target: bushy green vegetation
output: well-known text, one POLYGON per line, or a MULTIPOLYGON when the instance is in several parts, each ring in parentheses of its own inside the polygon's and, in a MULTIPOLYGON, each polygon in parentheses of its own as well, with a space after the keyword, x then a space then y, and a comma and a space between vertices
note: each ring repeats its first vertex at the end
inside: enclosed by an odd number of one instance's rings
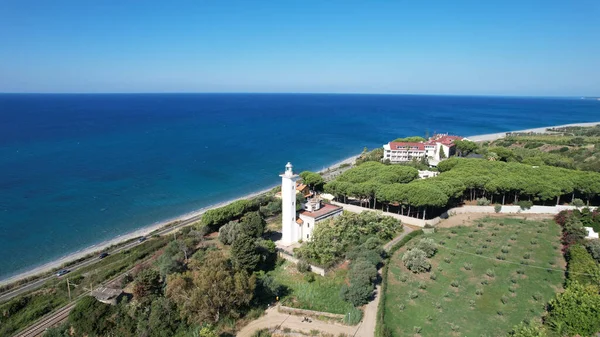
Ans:
POLYGON ((547 165, 579 170, 600 172, 600 126, 593 127, 572 127, 553 129, 559 134, 538 134, 532 135, 522 134, 512 135, 482 147, 478 151, 489 158, 495 158, 505 161, 511 161, 534 165, 547 165))
POLYGON ((311 190, 316 191, 322 191, 324 183, 324 180, 322 176, 318 173, 307 171, 303 171, 298 175, 302 178, 302 182, 307 185, 308 185, 311 190))
POLYGON ((299 257, 320 265, 328 267, 340 261, 353 248, 361 245, 371 238, 378 238, 382 243, 391 240, 401 229, 401 225, 398 220, 388 216, 384 216, 380 213, 374 212, 364 212, 360 214, 345 212, 342 215, 334 219, 328 224, 324 223, 316 227, 314 231, 312 240, 308 242, 298 249, 296 253, 299 257))
POLYGON ((358 199, 361 205, 376 208, 378 203, 385 209, 395 208, 401 214, 426 218, 428 214, 432 216, 438 215, 444 210, 468 200, 484 199, 491 203, 497 202, 503 204, 510 202, 527 204, 525 208, 534 204, 551 205, 580 196, 588 203, 600 195, 600 174, 595 172, 584 172, 549 166, 534 166, 511 162, 490 161, 460 158, 451 158, 440 163, 437 168, 442 172, 437 177, 414 181, 417 171, 408 167, 370 162, 347 171, 325 185, 325 190, 346 203, 349 196, 358 199))
POLYGON ((360 156, 356 159, 355 164, 357 166, 362 164, 366 162, 381 162, 381 161, 383 157, 383 149, 381 148, 377 148, 369 152, 366 147, 364 149, 360 156))
POLYGON ((383 321, 385 326, 379 329, 381 335, 397 336, 414 335, 414 326, 420 327, 419 335, 453 335, 457 334, 470 336, 489 335, 496 336, 505 335, 523 320, 540 317, 544 310, 545 301, 551 298, 563 282, 563 271, 544 271, 544 267, 560 269, 561 252, 553 243, 558 241, 560 227, 550 222, 527 221, 516 219, 488 219, 480 220, 482 226, 460 227, 449 229, 440 229, 430 236, 437 244, 438 251, 431 259, 431 271, 424 273, 416 274, 407 269, 401 259, 404 253, 419 246, 421 241, 412 240, 392 256, 384 289, 383 321), (522 259, 528 253, 529 259, 522 259), (476 250, 483 250, 477 255, 476 250), (534 266, 543 268, 529 268, 534 266))
MULTIPOLYGON (((280 203, 268 197, 261 197, 251 200, 238 202, 210 214, 197 229, 185 228, 173 236, 154 238, 123 253, 108 256, 96 264, 67 275, 76 288, 71 288, 74 297, 78 296, 92 282, 96 285, 137 265, 120 282, 129 294, 120 300, 117 306, 106 306, 91 298, 81 298, 67 323, 49 332, 53 336, 104 336, 108 335, 125 336, 195 336, 214 337, 220 332, 233 333, 238 320, 255 315, 256 308, 261 308, 278 297, 283 288, 271 278, 265 276, 265 272, 274 268, 276 255, 274 242, 263 238, 266 216, 270 216, 280 207, 280 203), (206 237, 207 231, 219 228, 224 222, 228 224, 223 232, 225 246, 214 238, 206 237)), ((66 303, 66 287, 63 281, 51 289, 46 289, 28 297, 20 297, 2 306, 6 314, 0 317, 2 335, 11 333, 45 313, 66 303)))
POLYGON ((244 199, 233 202, 223 207, 207 210, 202 216, 201 225, 210 227, 213 231, 220 229, 218 228, 232 220, 236 220, 242 217, 246 213, 259 210, 262 206, 266 206, 273 201, 272 197, 265 195, 249 199, 244 199))
POLYGON ((548 305, 548 314, 545 322, 555 331, 562 336, 568 335, 569 336, 577 335, 586 336, 591 336, 600 331, 600 288, 596 285, 582 285, 575 281, 562 293, 557 294, 555 298, 550 301, 548 305))
POLYGON ((92 284, 98 284, 130 269, 138 262, 148 257, 153 253, 165 246, 169 239, 157 238, 145 242, 126 251, 106 257, 95 264, 82 268, 63 277, 49 280, 41 289, 30 293, 18 296, 0 306, 0 335, 11 335, 16 331, 27 326, 47 314, 68 303, 68 293, 65 278, 69 278, 71 285, 71 294, 74 299, 80 295, 92 284))
POLYGON ((578 243, 570 246, 567 252, 566 257, 568 263, 567 268, 567 280, 570 282, 577 282, 585 285, 587 284, 600 285, 600 266, 589 253, 584 246, 578 243))

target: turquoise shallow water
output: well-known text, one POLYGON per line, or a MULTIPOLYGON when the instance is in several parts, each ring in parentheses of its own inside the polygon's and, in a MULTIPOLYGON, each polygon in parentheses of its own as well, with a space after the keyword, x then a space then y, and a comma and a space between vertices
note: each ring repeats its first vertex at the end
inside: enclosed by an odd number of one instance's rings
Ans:
POLYGON ((278 184, 278 175, 288 160, 299 170, 317 170, 359 152, 365 147, 374 148, 396 137, 438 132, 473 135, 552 125, 600 120, 600 102, 578 99, 380 95, 202 94, 45 95, 0 95, 0 280, 78 250, 148 225, 278 184))

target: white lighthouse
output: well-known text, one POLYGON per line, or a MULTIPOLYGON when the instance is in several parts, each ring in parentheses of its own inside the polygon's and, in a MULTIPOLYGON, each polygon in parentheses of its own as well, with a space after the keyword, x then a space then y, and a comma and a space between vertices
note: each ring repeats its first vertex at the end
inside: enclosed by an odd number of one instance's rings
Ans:
POLYGON ((301 225, 296 223, 296 182, 298 178, 298 175, 294 174, 292 164, 288 162, 285 168, 285 172, 279 176, 282 177, 281 195, 282 199, 282 236, 281 243, 285 245, 290 245, 297 242, 301 237, 301 225))

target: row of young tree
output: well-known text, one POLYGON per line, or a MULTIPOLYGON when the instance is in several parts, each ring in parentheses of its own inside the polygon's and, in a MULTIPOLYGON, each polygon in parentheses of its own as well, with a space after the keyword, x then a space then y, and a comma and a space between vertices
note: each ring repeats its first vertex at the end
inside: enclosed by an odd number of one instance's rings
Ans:
POLYGON ((451 158, 440 163, 438 168, 441 172, 437 177, 419 180, 415 180, 418 175, 417 170, 404 166, 386 165, 375 162, 368 162, 347 171, 325 185, 325 191, 334 195, 339 201, 348 202, 349 197, 356 199, 362 207, 379 208, 389 211, 391 207, 406 215, 426 218, 429 210, 434 210, 430 215, 438 214, 445 209, 459 205, 466 201, 485 197, 493 203, 503 204, 514 203, 524 200, 543 205, 556 204, 567 201, 571 203, 575 197, 583 197, 588 205, 600 194, 600 174, 594 172, 578 171, 549 166, 533 166, 524 164, 461 158, 451 158))

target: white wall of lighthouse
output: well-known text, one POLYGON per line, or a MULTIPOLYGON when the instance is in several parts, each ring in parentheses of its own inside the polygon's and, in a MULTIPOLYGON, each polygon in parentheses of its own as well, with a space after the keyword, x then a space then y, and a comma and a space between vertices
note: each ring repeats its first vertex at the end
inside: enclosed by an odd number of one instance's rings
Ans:
POLYGON ((296 223, 296 182, 298 179, 298 175, 294 174, 292 164, 288 162, 285 168, 285 172, 279 176, 282 178, 281 194, 282 200, 282 243, 287 245, 295 243, 300 239, 301 231, 301 226, 296 223))

